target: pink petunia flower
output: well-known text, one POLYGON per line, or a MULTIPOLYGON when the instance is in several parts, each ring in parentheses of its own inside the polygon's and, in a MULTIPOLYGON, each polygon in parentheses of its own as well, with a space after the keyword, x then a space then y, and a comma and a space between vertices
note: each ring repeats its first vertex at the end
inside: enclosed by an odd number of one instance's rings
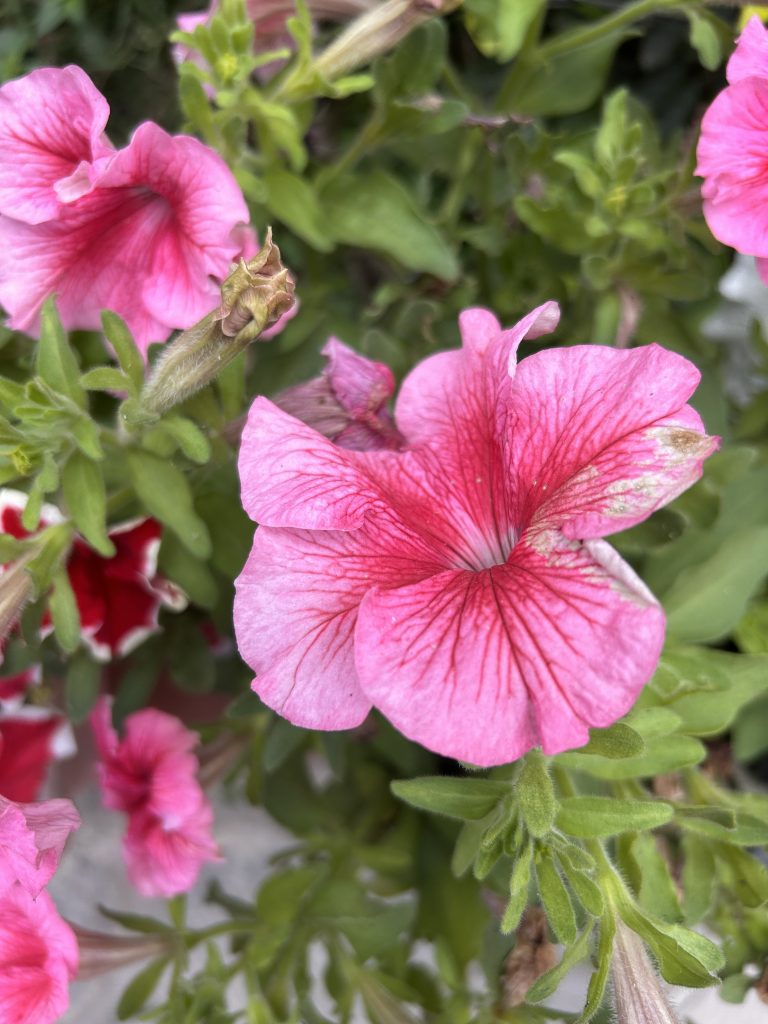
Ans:
POLYGON ((73 931, 61 918, 47 892, 41 892, 35 900, 19 884, 0 896, 0 1021, 16 1024, 51 1024, 62 1016, 69 1004, 68 985, 76 974, 78 963, 78 947, 73 931))
POLYGON ((171 715, 148 707, 126 718, 123 739, 119 738, 112 725, 110 702, 103 697, 96 705, 91 720, 101 761, 99 772, 104 804, 108 808, 125 812, 129 817, 123 848, 128 874, 133 884, 143 895, 167 897, 190 890, 204 862, 219 860, 218 849, 211 835, 212 815, 210 805, 197 780, 198 761, 192 752, 197 742, 197 736, 171 715))
MULTIPOLYGON (((108 534, 116 549, 112 558, 106 558, 95 551, 80 538, 76 538, 66 565, 80 615, 82 638, 96 660, 105 661, 128 654, 149 636, 159 631, 158 616, 162 606, 179 612, 187 606, 186 595, 157 572, 157 561, 162 533, 161 525, 155 519, 145 518, 128 521, 111 527, 108 534)), ((28 497, 21 492, 5 488, 0 490, 0 530, 18 538, 29 536, 20 519, 28 497)), ((62 521, 61 513, 54 506, 44 505, 39 525, 44 526, 62 521)), ((50 629, 49 620, 43 620, 44 633, 50 629)))
POLYGON ((288 388, 275 397, 275 404, 342 447, 353 450, 394 449, 401 447, 403 441, 387 408, 396 386, 390 369, 384 364, 367 359, 335 338, 330 338, 322 350, 328 364, 322 375, 314 380, 288 388))
POLYGON ((704 115, 698 147, 696 173, 705 179, 702 188, 705 218, 714 236, 720 241, 745 254, 758 257, 757 264, 762 278, 768 284, 768 180, 768 31, 755 15, 749 20, 727 65, 728 86, 717 96, 704 115))
POLYGON ((235 179, 220 156, 193 137, 171 136, 151 121, 139 125, 127 147, 115 152, 102 134, 109 107, 79 67, 41 69, 0 88, 0 108, 9 118, 0 133, 0 240, 4 254, 0 278, 0 301, 9 313, 11 327, 33 333, 38 330, 40 308, 46 296, 57 292, 59 313, 66 328, 98 329, 101 309, 112 309, 125 318, 143 352, 151 342, 164 341, 175 328, 188 328, 212 309, 220 297, 217 282, 226 276, 239 247, 233 230, 248 219, 248 209, 235 179))
POLYGON ((548 755, 586 743, 590 726, 608 726, 628 710, 655 668, 664 637, 664 613, 641 581, 602 537, 640 522, 693 483, 718 440, 705 437, 700 417, 686 403, 700 377, 690 362, 657 346, 621 351, 596 345, 539 352, 515 366, 518 343, 552 330, 560 315, 555 303, 547 303, 504 332, 490 312, 474 309, 460 315, 463 350, 437 354, 418 365, 402 385, 394 417, 409 446, 402 452, 343 450, 263 398, 254 401, 244 433, 239 464, 245 510, 260 524, 249 559, 236 585, 235 628, 241 654, 257 673, 253 686, 265 702, 295 724, 324 730, 354 727, 376 706, 404 735, 442 754, 484 766, 509 762, 539 744, 548 755))
POLYGON ((35 899, 55 873, 69 834, 80 826, 80 818, 73 804, 68 799, 54 799, 39 803, 17 803, 0 796, 0 897, 16 884, 21 886, 35 899))

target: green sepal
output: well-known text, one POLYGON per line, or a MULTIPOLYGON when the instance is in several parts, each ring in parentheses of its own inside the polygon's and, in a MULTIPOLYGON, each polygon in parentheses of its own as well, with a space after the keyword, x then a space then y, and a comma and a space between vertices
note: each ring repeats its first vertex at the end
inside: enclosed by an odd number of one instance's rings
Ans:
POLYGON ((615 921, 612 915, 606 914, 601 917, 598 927, 599 936, 596 954, 596 968, 591 977, 588 988, 585 1006, 576 1024, 587 1024, 597 1012, 602 1004, 608 981, 613 955, 613 942, 615 934, 615 921))
POLYGON ((552 782, 546 762, 540 751, 532 750, 525 757, 522 768, 515 785, 515 795, 523 818, 530 834, 538 838, 545 836, 553 826, 558 806, 552 782))
POLYGON ((577 927, 575 914, 569 894, 551 855, 542 851, 536 864, 536 873, 538 884, 538 892, 551 927, 559 942, 569 946, 576 941, 577 927))

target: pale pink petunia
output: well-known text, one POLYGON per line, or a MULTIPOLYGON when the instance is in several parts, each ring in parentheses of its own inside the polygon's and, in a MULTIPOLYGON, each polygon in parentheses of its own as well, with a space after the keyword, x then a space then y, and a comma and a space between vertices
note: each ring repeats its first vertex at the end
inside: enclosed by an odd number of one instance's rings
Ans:
POLYGON ((76 973, 78 964, 77 942, 71 928, 62 920, 47 892, 41 892, 34 900, 25 889, 17 885, 0 896, 0 1021, 16 1024, 52 1024, 64 1014, 69 1004, 68 987, 76 973))
POLYGON ((764 280, 768 283, 768 216, 765 212, 768 208, 768 30, 756 16, 749 20, 728 63, 727 74, 729 85, 714 100, 704 115, 697 152, 697 174, 703 177, 704 214, 710 229, 717 239, 743 253, 758 257, 758 268, 764 280))
MULTIPOLYGON (((0 241, 5 256, 0 271, 0 302, 8 311, 12 328, 34 333, 38 330, 40 307, 47 296, 55 292, 63 324, 70 329, 98 329, 102 309, 113 309, 126 320, 143 352, 151 342, 164 341, 174 329, 189 327, 212 309, 219 298, 218 284, 227 274, 239 248, 234 232, 239 223, 249 220, 247 207, 233 175, 216 152, 190 136, 172 136, 150 121, 139 126, 126 147, 107 156, 87 153, 84 129, 77 138, 82 142, 82 166, 74 170, 76 181, 61 177, 52 187, 60 204, 46 208, 46 219, 19 216, 18 202, 0 197, 0 241)), ((80 109, 66 90, 60 91, 77 69, 47 69, 30 98, 29 76, 0 88, 0 97, 13 87, 28 103, 16 102, 18 118, 26 117, 27 133, 39 138, 40 149, 53 159, 71 134, 68 117, 76 122, 80 109)))
POLYGON ((688 360, 654 345, 626 352, 593 345, 539 352, 515 366, 519 342, 552 330, 558 319, 557 305, 548 303, 505 332, 487 310, 469 310, 459 318, 464 348, 425 359, 404 381, 396 407, 396 425, 409 444, 403 451, 347 452, 261 397, 253 404, 243 436, 240 466, 244 507, 259 526, 250 557, 237 583, 235 626, 241 654, 257 673, 254 687, 265 702, 297 725, 328 729, 354 727, 374 705, 405 735, 442 754, 482 765, 507 763, 539 744, 548 755, 584 744, 592 726, 608 726, 630 708, 655 668, 664 637, 664 613, 644 585, 602 537, 640 522, 695 481, 718 441, 705 436, 699 416, 686 404, 700 377, 688 360))
POLYGON ((80 817, 71 801, 64 799, 54 799, 39 803, 19 804, 0 796, 0 897, 16 884, 21 885, 34 899, 54 875, 68 837, 80 824, 80 817))
POLYGON ((172 716, 153 708, 143 709, 127 717, 122 739, 112 727, 110 703, 102 697, 92 715, 92 724, 100 757, 99 774, 105 807, 125 812, 129 817, 123 850, 129 876, 142 894, 168 897, 189 890, 195 881, 204 862, 219 860, 217 847, 211 835, 212 815, 209 803, 197 779, 198 761, 193 752, 198 737, 172 716))
POLYGON ((403 442, 387 407, 395 388, 393 373, 385 364, 367 359, 332 336, 321 351, 328 363, 320 377, 284 390, 275 399, 275 404, 342 447, 354 450, 397 449, 403 442))

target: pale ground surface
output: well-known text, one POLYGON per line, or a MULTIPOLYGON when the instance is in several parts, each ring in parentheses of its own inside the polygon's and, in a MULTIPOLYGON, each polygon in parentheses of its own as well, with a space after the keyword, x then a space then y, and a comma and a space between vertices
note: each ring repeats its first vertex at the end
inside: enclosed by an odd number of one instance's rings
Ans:
MULTIPOLYGON (((50 890, 62 914, 82 925, 106 932, 120 930, 99 915, 96 905, 99 901, 112 908, 163 917, 163 901, 142 898, 128 885, 119 855, 124 816, 102 809, 95 787, 77 793, 75 798, 83 818, 83 826, 72 838, 50 890)), ((240 802, 228 804, 222 799, 216 799, 216 835, 226 859, 224 864, 209 866, 197 891, 204 892, 206 880, 216 877, 229 892, 245 896, 253 891, 267 872, 269 857, 292 842, 290 835, 270 820, 266 813, 240 802)), ((61 1024, 117 1024, 114 1010, 121 990, 142 965, 134 965, 86 982, 76 983, 71 987, 71 1007, 61 1024)), ((761 1024, 768 1022, 768 1008, 753 995, 741 1006, 726 1004, 712 990, 696 991, 680 990, 674 994, 681 1017, 688 1024, 761 1024)), ((574 1010, 580 1008, 587 979, 586 971, 574 971, 551 1001, 558 1008, 574 1010)), ((191 897, 190 918, 197 927, 220 920, 220 912, 191 897)), ((233 988, 230 994, 234 1004, 242 1005, 243 993, 233 988)))

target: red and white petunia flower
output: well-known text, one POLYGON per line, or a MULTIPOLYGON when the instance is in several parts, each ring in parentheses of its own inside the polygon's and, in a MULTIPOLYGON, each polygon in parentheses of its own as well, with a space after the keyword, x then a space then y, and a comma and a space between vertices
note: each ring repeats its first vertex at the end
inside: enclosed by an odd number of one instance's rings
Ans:
POLYGON ((240 189, 223 160, 213 150, 190 136, 171 136, 153 122, 140 124, 126 147, 115 152, 103 134, 109 107, 80 68, 41 69, 0 88, 0 111, 8 117, 0 133, 0 239, 4 254, 0 276, 0 301, 10 315, 10 326, 33 334, 38 330, 40 307, 47 296, 56 292, 59 312, 66 328, 99 329, 102 309, 113 309, 126 320, 143 352, 150 343, 165 341, 174 329, 189 327, 211 310, 219 300, 218 282, 226 276, 239 250, 235 229, 250 216, 240 189))
POLYGON ((262 397, 254 402, 244 431, 239 464, 245 510, 261 525, 236 589, 235 624, 240 653, 257 673, 253 686, 266 703, 298 726, 335 730, 358 725, 374 705, 405 735, 442 754, 485 766, 509 762, 539 744, 548 755, 586 743, 589 727, 610 725, 630 708, 656 666, 664 635, 664 612, 639 578, 601 538, 640 522, 693 483, 718 441, 705 436, 700 418, 687 403, 700 375, 688 360, 654 345, 626 352, 595 345, 543 351, 515 364, 519 342, 554 329, 560 311, 548 302, 507 331, 485 310, 468 310, 459 318, 464 348, 427 358, 405 379, 394 417, 408 444, 406 450, 353 452, 336 446, 262 397))
POLYGON ((195 882, 204 863, 221 859, 211 833, 213 817, 210 805, 197 779, 198 761, 192 752, 199 738, 173 716, 150 707, 127 716, 122 739, 112 727, 110 702, 102 697, 92 714, 91 720, 100 758, 99 773, 105 807, 127 813, 129 820, 122 847, 129 877, 142 895, 169 897, 189 890, 195 882))
POLYGON ((404 444, 387 407, 395 389, 394 375, 385 364, 367 359, 332 336, 322 350, 328 364, 320 377, 284 390, 275 399, 275 404, 342 447, 353 450, 396 449, 404 444))
POLYGON ((43 890, 34 900, 23 886, 17 884, 0 897, 0 1020, 15 1024, 52 1024, 63 1015, 69 1005, 68 986, 78 970, 78 948, 74 932, 59 915, 48 893, 43 890))
POLYGON ((80 818, 71 800, 55 799, 39 803, 17 803, 0 796, 0 897, 18 883, 35 899, 54 875, 68 837, 80 824, 80 818))
MULTIPOLYGON (((162 606, 179 612, 187 606, 184 593, 157 572, 157 561, 162 533, 161 525, 152 518, 142 518, 115 525, 109 529, 109 536, 115 547, 115 554, 109 558, 100 555, 80 538, 76 538, 67 561, 67 569, 80 616, 82 639, 97 660, 105 661, 128 654, 147 638, 159 630, 159 612, 162 606)), ((0 490, 0 529, 20 539, 28 535, 20 520, 27 498, 26 494, 5 488, 0 490)), ((41 528, 63 520, 61 513, 54 506, 44 505, 40 521, 41 528)), ((50 623, 44 620, 43 631, 50 631, 50 623)))
POLYGON ((26 803, 37 800, 45 781, 50 764, 54 761, 72 756, 76 750, 73 731, 68 719, 57 710, 28 704, 0 713, 0 795, 12 800, 26 803))
POLYGON ((768 132, 768 30, 755 15, 749 20, 727 65, 728 86, 717 96, 704 115, 697 152, 698 164, 695 173, 705 179, 702 188, 705 217, 714 237, 742 253, 758 257, 757 266, 763 280, 768 283, 768 150, 766 143, 768 132))

